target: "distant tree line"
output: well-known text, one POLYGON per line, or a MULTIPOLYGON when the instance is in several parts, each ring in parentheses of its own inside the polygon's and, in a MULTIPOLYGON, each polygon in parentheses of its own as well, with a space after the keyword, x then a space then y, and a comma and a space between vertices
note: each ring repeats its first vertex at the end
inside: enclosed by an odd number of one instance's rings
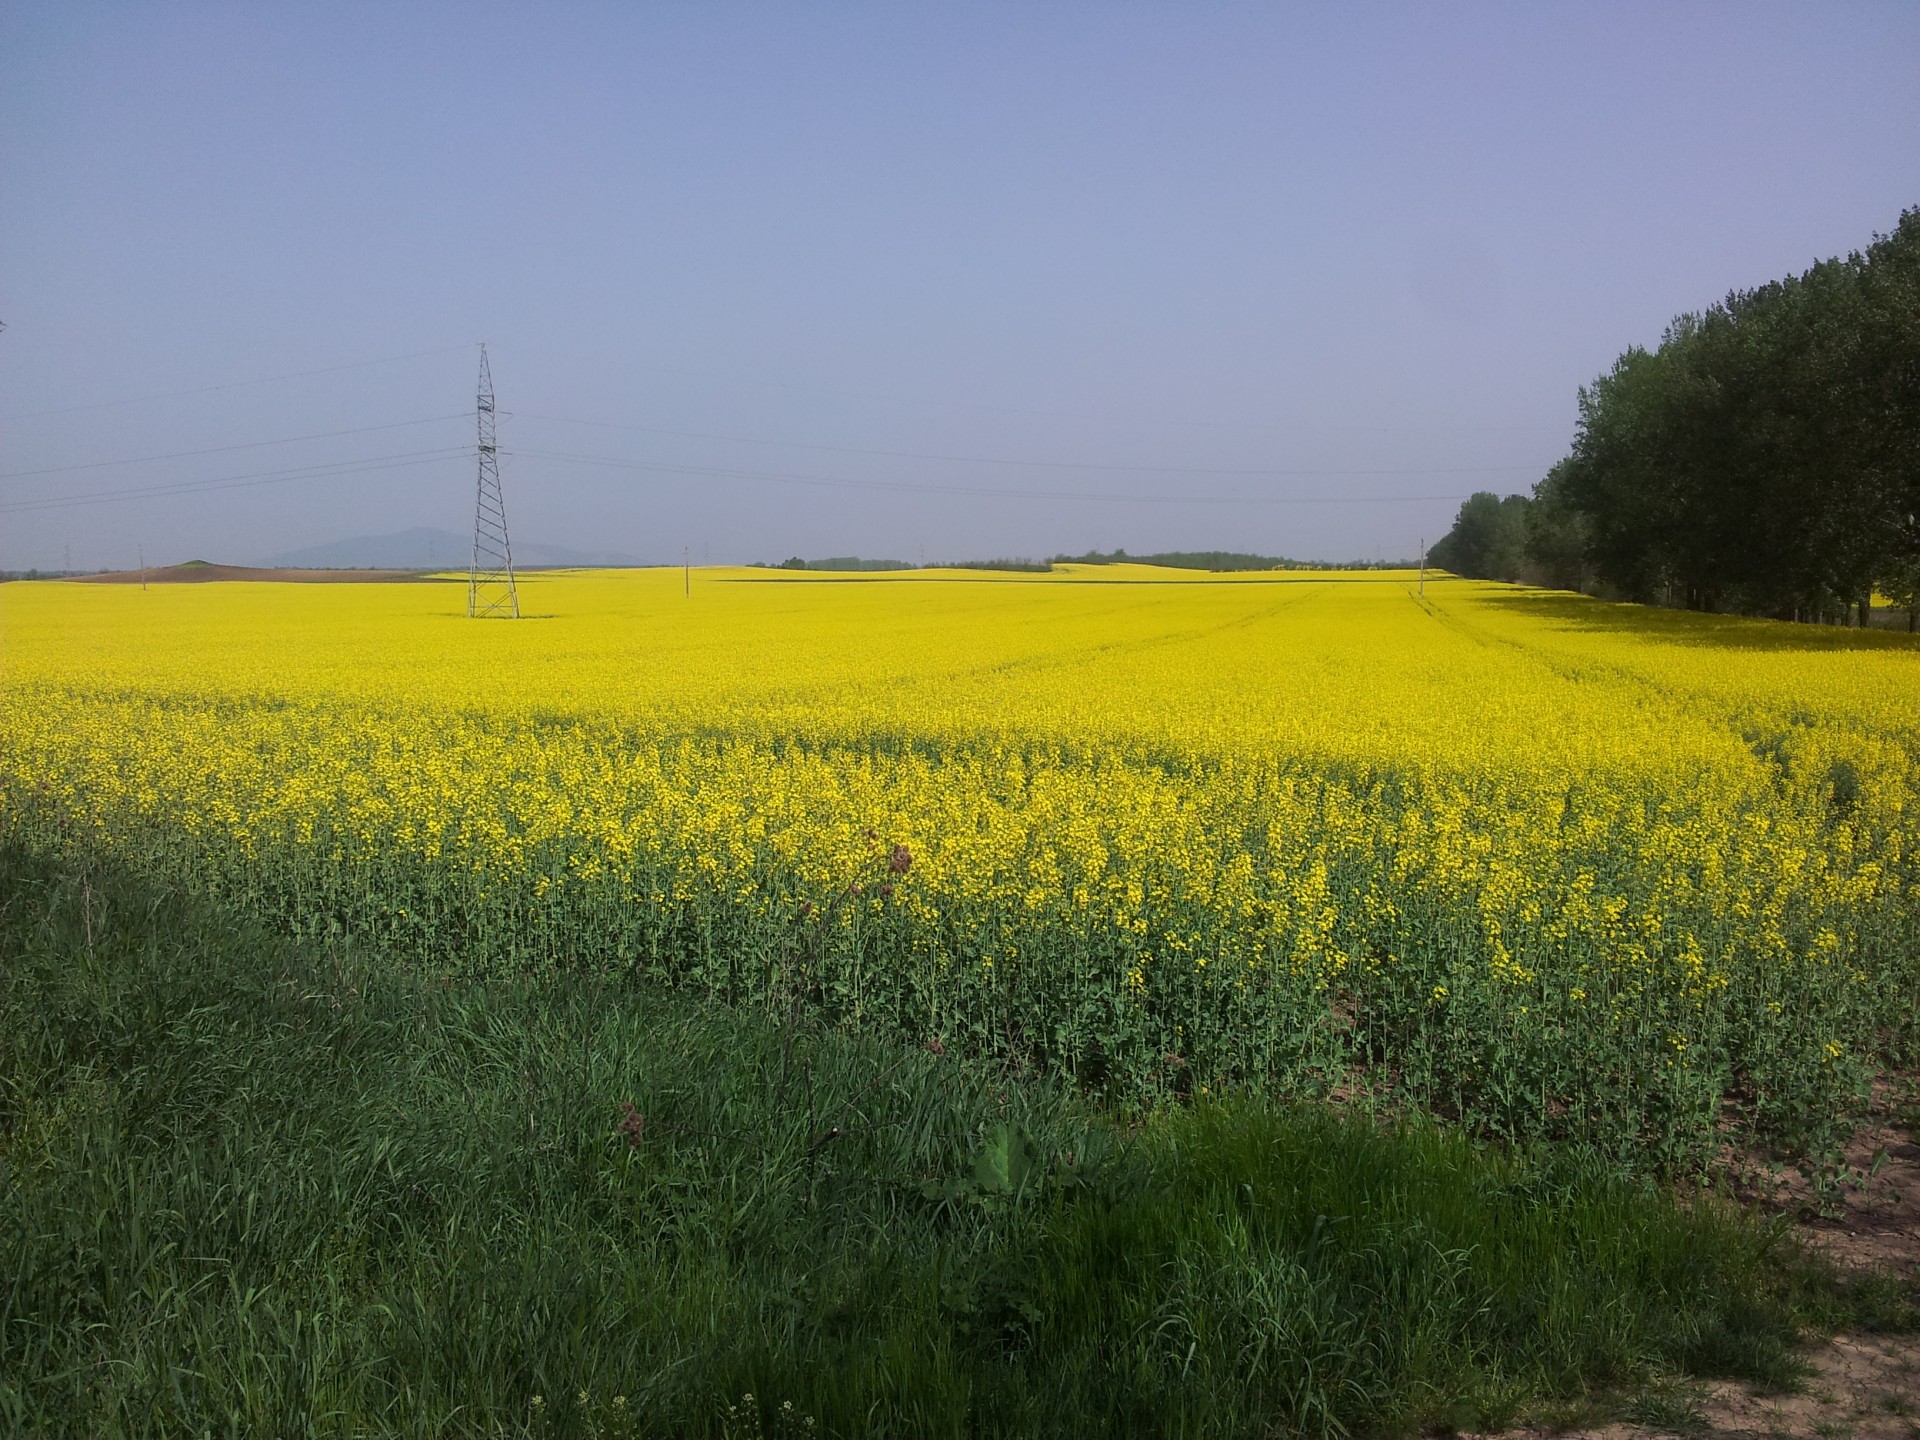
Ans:
POLYGON ((1131 563, 1223 573, 1255 571, 1316 570, 1328 569, 1363 570, 1406 568, 1410 562, 1403 560, 1351 561, 1336 564, 1246 553, 1221 551, 1171 552, 1131 555, 1122 548, 1109 553, 1093 551, 1078 555, 1059 554, 1051 562, 1095 565, 1131 563))
POLYGON ((830 557, 814 560, 794 556, 776 565, 754 567, 829 572, 874 572, 907 570, 915 568, 910 562, 888 559, 871 559, 854 556, 830 557))
POLYGON ((1706 311, 1676 318, 1655 350, 1632 348, 1581 394, 1573 449, 1524 497, 1478 493, 1462 505, 1452 531, 1429 552, 1430 562, 1461 575, 1605 590, 1621 598, 1791 619, 1865 622, 1875 591, 1906 609, 1909 628, 1920 622, 1920 206, 1862 252, 1816 264, 1801 275, 1733 294, 1706 311))
POLYGON ((1122 548, 1109 553, 1091 551, 1078 555, 1061 554, 1053 557, 1053 562, 1098 565, 1131 563, 1217 572, 1240 572, 1296 568, 1297 562, 1285 558, 1235 552, 1212 551, 1194 552, 1164 552, 1142 555, 1131 555, 1122 548))
MULTIPOLYGON (((1307 570, 1365 570, 1407 568, 1414 562, 1403 560, 1359 560, 1335 564, 1227 551, 1167 552, 1133 555, 1120 548, 1112 552, 1091 551, 1077 555, 1059 554, 1048 559, 1004 558, 942 562, 933 568, 944 568, 1048 574, 1056 564, 1106 565, 1127 563, 1216 572, 1307 570)), ((795 555, 779 563, 757 562, 754 568, 836 572, 900 571, 922 568, 905 561, 856 557, 832 557, 810 560, 795 555)))

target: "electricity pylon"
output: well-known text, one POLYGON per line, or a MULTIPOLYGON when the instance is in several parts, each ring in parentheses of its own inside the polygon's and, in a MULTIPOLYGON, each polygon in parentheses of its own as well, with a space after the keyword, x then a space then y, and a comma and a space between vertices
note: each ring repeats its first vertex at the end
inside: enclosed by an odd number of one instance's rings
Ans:
POLYGON ((478 461, 477 497, 467 613, 470 618, 520 618, 495 438, 495 402, 485 344, 481 345, 477 401, 478 461))

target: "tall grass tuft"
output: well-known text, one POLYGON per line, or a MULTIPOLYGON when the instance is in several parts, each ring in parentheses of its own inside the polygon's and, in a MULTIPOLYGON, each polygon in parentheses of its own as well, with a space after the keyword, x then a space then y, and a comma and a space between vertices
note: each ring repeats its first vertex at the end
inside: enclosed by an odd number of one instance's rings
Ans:
POLYGON ((279 940, 149 880, 0 847, 0 1431, 50 1435, 1156 1435, 1373 1434, 1590 1412, 1676 1370, 1789 1381, 1794 1315, 1778 1283, 1777 1237, 1709 1200, 1685 1206, 1576 1152, 1496 1152, 1434 1127, 1251 1100, 1208 1101, 1119 1123, 1064 1083, 1012 1075, 984 1062, 753 1014, 587 974, 484 983, 435 977, 363 949, 279 940))

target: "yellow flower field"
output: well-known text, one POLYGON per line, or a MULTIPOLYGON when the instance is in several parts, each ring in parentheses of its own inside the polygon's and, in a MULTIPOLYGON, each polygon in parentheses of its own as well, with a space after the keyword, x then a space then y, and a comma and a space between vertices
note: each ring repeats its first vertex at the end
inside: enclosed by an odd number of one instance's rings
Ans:
POLYGON ((1068 566, 1046 575, 927 571, 848 576, 744 570, 662 571, 526 576, 521 623, 466 621, 464 581, 326 586, 15 584, 0 589, 0 804, 17 840, 86 848, 201 885, 240 909, 299 932, 381 942, 433 973, 511 975, 571 966, 645 975, 751 1005, 805 1002, 837 1022, 990 1050, 1137 1097, 1224 1084, 1368 1088, 1504 1134, 1581 1134, 1638 1163, 1687 1164, 1707 1153, 1726 1114, 1797 1145, 1831 1143, 1876 1064, 1913 1046, 1920 992, 1914 852, 1920 839, 1920 652, 1903 638, 1653 611, 1489 584, 1379 572, 1200 573, 1068 566))

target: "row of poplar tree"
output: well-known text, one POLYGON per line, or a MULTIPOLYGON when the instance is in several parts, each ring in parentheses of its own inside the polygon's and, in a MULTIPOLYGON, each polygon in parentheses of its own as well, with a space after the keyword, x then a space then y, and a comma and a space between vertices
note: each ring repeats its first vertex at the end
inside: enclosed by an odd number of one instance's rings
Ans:
POLYGON ((1803 620, 1865 623, 1875 592, 1905 610, 1909 629, 1920 619, 1920 206, 1862 252, 1820 263, 1798 276, 1735 293, 1707 311, 1676 318, 1657 349, 1632 348, 1581 394, 1573 450, 1526 496, 1475 495, 1462 506, 1453 529, 1430 553, 1431 563, 1459 574, 1599 591, 1627 599, 1803 620))

